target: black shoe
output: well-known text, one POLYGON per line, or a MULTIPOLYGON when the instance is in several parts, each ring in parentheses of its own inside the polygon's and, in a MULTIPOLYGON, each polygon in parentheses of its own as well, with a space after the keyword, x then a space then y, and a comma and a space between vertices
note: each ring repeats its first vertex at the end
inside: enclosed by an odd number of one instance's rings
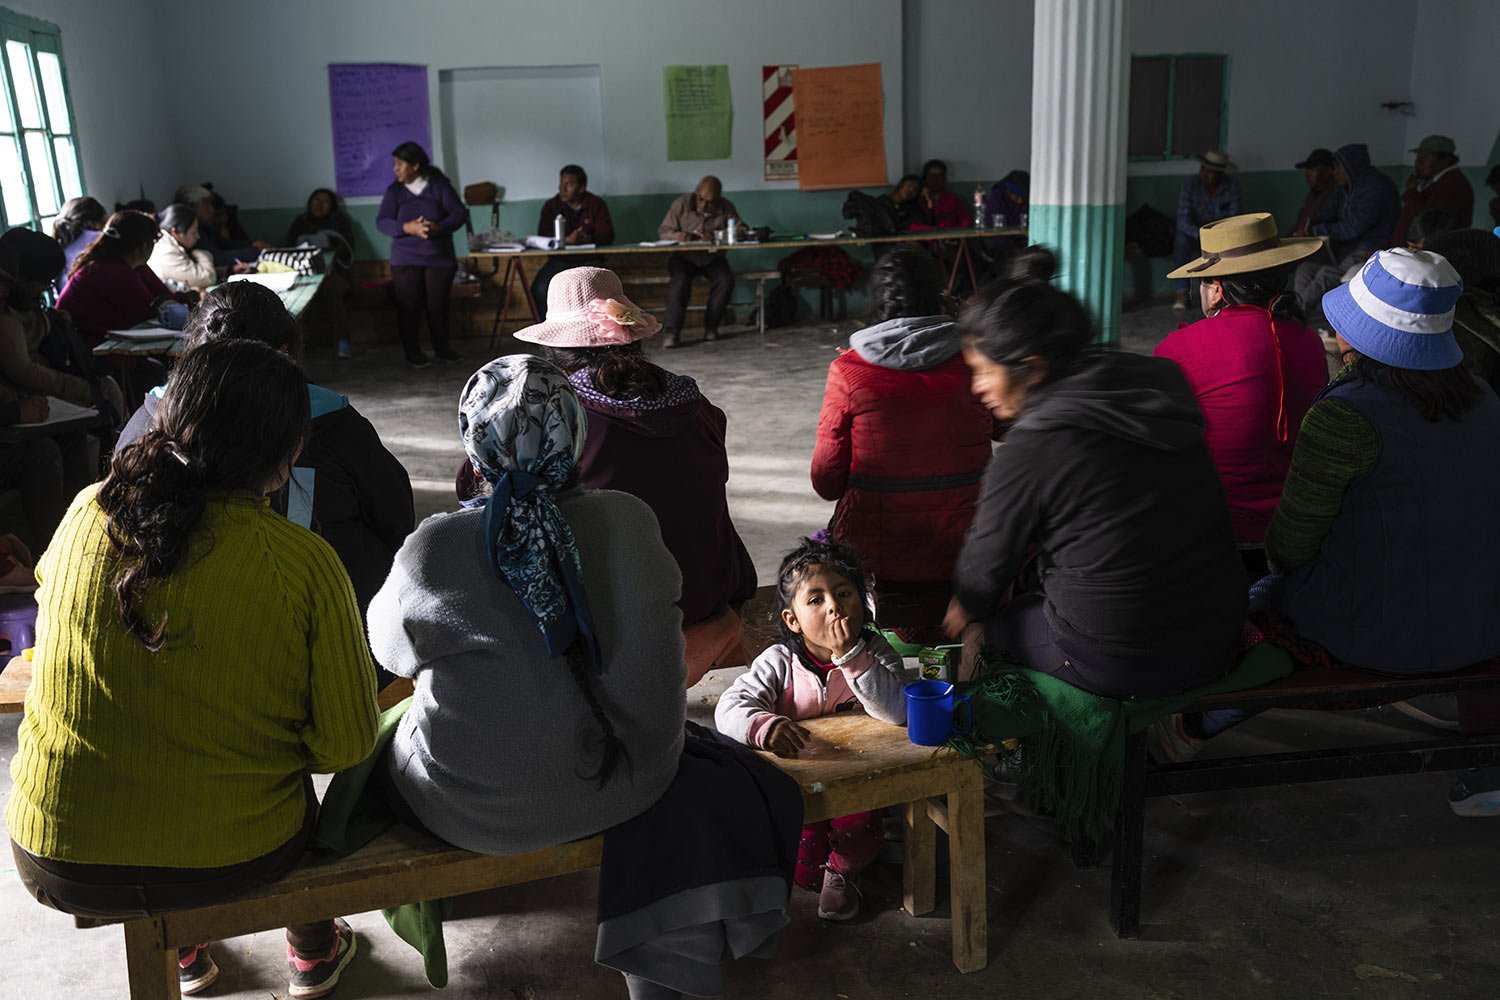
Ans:
POLYGON ((179 992, 184 996, 196 994, 206 989, 215 982, 219 975, 219 970, 211 956, 207 943, 179 952, 179 992))
POLYGON ((418 353, 416 354, 407 356, 406 361, 409 366, 419 369, 424 369, 430 367, 430 361, 426 355, 418 353))
POLYGON ((436 359, 445 362, 453 362, 462 361, 464 357, 450 348, 444 348, 434 352, 436 359))
POLYGON ((719 338, 719 334, 717 330, 705 330, 704 339, 705 342, 716 342, 719 338))
POLYGON ((673 349, 680 346, 680 331, 669 331, 663 334, 662 345, 664 349, 673 349))

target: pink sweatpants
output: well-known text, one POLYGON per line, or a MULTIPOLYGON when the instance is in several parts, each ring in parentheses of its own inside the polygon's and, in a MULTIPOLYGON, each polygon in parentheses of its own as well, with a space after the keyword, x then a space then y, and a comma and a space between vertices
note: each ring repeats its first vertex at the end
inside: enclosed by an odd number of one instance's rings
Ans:
POLYGON ((874 860, 883 841, 882 810, 849 815, 805 826, 802 831, 794 879, 798 886, 817 892, 822 888, 824 864, 845 875, 858 874, 874 860))

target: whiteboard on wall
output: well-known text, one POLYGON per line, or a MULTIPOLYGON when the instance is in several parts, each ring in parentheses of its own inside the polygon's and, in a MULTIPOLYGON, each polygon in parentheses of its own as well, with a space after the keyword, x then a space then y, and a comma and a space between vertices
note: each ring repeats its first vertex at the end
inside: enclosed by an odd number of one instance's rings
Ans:
POLYGON ((588 172, 590 189, 603 192, 608 188, 604 149, 599 65, 496 67, 445 70, 439 72, 442 165, 459 186, 490 180, 504 188, 504 201, 549 197, 557 193, 559 168, 575 162, 588 172))

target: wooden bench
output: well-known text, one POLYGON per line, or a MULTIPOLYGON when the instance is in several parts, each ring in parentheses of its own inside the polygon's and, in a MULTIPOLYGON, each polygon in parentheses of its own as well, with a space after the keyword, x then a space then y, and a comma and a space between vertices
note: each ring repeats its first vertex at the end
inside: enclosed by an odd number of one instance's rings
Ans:
MULTIPOLYGON (((735 273, 736 282, 754 282, 755 290, 753 303, 739 303, 753 305, 757 319, 757 328, 763 347, 765 343, 766 323, 765 310, 766 282, 780 279, 780 272, 768 270, 735 273)), ((627 290, 638 287, 645 288, 667 287, 671 280, 669 275, 643 270, 621 270, 620 277, 627 290)), ((686 307, 689 312, 706 310, 706 303, 694 302, 686 307)), ((664 312, 664 308, 651 308, 651 312, 664 312)), ((698 287, 695 282, 694 289, 698 287)))
MULTIPOLYGON (((1420 739, 1389 744, 1283 752, 1177 763, 1149 763, 1145 731, 1127 738, 1121 797, 1116 820, 1110 907, 1110 922, 1119 938, 1135 937, 1140 929, 1146 798, 1274 785, 1463 769, 1500 764, 1500 735, 1466 736, 1455 733, 1439 739, 1420 739)), ((1437 676, 1391 677, 1344 669, 1310 668, 1259 688, 1207 697, 1186 709, 1191 712, 1226 709, 1319 708, 1372 707, 1425 694, 1500 691, 1500 668, 1481 667, 1453 674, 1437 676)), ((1087 867, 1092 850, 1075 850, 1075 860, 1087 867)))
MULTIPOLYGON (((305 862, 283 879, 228 902, 128 921, 124 927, 131 1000, 160 1000, 179 997, 176 948, 349 914, 530 882, 598 866, 603 840, 599 837, 517 856, 493 857, 460 850, 399 826, 348 857, 326 863, 305 862)), ((806 721, 816 741, 797 761, 770 760, 801 784, 807 823, 885 807, 904 806, 906 860, 903 881, 903 906, 915 917, 931 912, 936 906, 936 828, 949 833, 952 958, 960 972, 978 971, 987 964, 987 937, 983 773, 970 759, 910 744, 905 730, 858 714, 845 714, 806 721)))

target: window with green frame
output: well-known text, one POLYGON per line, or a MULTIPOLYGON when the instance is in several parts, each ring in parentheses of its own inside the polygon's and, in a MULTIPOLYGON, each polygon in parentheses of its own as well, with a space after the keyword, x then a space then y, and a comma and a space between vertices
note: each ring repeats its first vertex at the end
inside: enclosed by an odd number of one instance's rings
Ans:
POLYGON ((1128 154, 1131 160, 1164 160, 1194 157, 1210 149, 1225 147, 1228 131, 1229 56, 1219 54, 1192 53, 1188 54, 1133 55, 1131 62, 1130 105, 1128 154))
POLYGON ((4 51, 0 63, 0 212, 5 226, 33 225, 46 231, 64 201, 83 194, 83 179, 72 107, 68 96, 59 27, 0 7, 0 37, 4 51))

